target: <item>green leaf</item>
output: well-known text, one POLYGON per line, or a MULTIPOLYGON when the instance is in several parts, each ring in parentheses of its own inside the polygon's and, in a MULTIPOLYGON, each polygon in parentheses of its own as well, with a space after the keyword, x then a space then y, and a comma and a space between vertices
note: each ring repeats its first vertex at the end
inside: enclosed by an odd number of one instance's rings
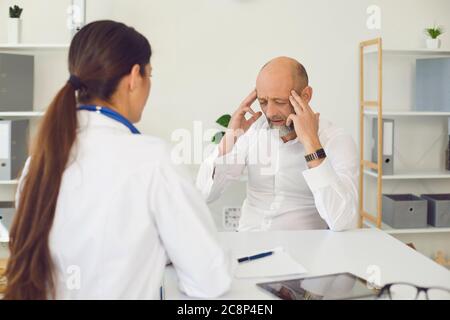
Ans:
POLYGON ((222 126, 226 128, 228 127, 231 117, 229 114, 224 114, 226 115, 222 115, 219 119, 216 120, 216 124, 217 123, 222 126))
POLYGON ((225 134, 225 132, 219 132, 217 133, 212 137, 211 142, 216 143, 214 144, 219 144, 225 134))
POLYGON ((429 37, 430 36, 432 39, 436 39, 437 38, 444 33, 444 31, 442 27, 432 27, 434 28, 429 28, 425 29, 425 31, 429 37))
POLYGON ((22 13, 23 9, 16 5, 13 6, 15 7, 9 7, 9 12, 10 18, 20 18, 20 17, 22 13))

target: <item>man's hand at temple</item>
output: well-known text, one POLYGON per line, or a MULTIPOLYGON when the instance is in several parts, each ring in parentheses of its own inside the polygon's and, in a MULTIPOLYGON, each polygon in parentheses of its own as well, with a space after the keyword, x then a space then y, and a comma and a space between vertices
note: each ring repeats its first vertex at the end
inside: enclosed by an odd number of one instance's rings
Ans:
POLYGON ((219 150, 219 155, 222 156, 228 154, 232 150, 234 145, 238 138, 246 132, 251 126, 256 121, 262 116, 262 112, 254 112, 251 107, 254 102, 255 102, 257 97, 256 90, 253 90, 245 99, 240 105, 238 109, 234 112, 230 120, 228 128, 225 134, 220 143, 219 150), (249 112, 252 116, 248 120, 244 117, 249 112))
MULTIPOLYGON (((286 125, 290 126, 293 122, 298 141, 302 143, 305 149, 305 155, 311 154, 322 148, 319 138, 318 131, 320 114, 314 112, 307 102, 293 90, 289 99, 294 109, 295 113, 290 115, 287 120, 286 125)), ((318 166, 322 163, 324 159, 317 159, 307 163, 310 169, 318 166)))

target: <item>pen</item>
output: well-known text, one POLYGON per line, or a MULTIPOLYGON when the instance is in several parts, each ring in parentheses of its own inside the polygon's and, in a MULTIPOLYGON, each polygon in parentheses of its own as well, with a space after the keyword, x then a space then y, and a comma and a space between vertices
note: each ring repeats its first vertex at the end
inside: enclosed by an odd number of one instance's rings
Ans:
POLYGON ((258 254, 252 256, 244 257, 238 259, 238 263, 241 263, 250 261, 259 259, 270 256, 274 254, 274 251, 268 251, 270 252, 266 252, 258 254))

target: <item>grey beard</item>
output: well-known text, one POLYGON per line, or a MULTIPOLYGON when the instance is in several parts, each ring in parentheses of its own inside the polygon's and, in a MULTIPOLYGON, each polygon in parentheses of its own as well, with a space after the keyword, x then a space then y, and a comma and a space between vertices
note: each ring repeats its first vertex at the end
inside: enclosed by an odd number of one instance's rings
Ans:
POLYGON ((279 134, 280 139, 281 138, 286 136, 295 130, 294 125, 292 124, 289 126, 283 125, 285 126, 276 126, 271 123, 269 125, 270 129, 274 130, 278 130, 279 134))

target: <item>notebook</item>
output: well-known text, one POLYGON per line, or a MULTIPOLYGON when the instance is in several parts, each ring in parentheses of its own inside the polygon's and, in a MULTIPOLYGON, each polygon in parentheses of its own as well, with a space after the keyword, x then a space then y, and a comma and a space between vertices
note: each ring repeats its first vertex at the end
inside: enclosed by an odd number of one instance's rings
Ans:
MULTIPOLYGON (((251 278, 277 277, 286 276, 297 275, 306 273, 307 271, 301 264, 296 261, 282 248, 268 249, 267 251, 275 251, 273 255, 267 257, 238 264, 235 273, 235 278, 242 278, 240 279, 251 278)), ((255 251, 248 256, 255 254, 255 251)), ((235 258, 240 258, 241 256, 235 258)))

